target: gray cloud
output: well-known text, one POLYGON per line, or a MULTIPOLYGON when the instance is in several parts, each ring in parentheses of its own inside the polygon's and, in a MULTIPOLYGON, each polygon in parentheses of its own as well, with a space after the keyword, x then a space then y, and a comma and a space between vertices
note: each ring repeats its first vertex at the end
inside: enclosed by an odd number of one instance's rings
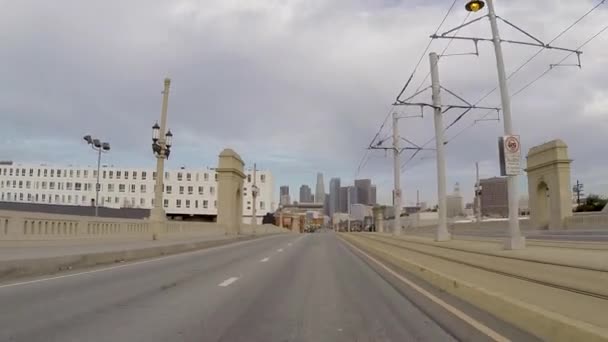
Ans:
MULTIPOLYGON (((3 84, 0 88, 0 159, 87 164, 93 159, 80 137, 87 132, 111 141, 113 148, 106 161, 122 165, 153 165, 149 144, 150 127, 159 116, 163 78, 168 74, 173 80, 169 109, 169 125, 175 133, 175 148, 169 165, 207 166, 215 163, 218 152, 227 145, 237 149, 247 161, 273 170, 278 183, 290 184, 294 193, 299 183, 313 183, 316 170, 351 181, 359 161, 399 89, 449 4, 445 2, 313 0, 270 1, 120 1, 86 2, 71 0, 50 3, 28 0, 4 4, 10 14, 0 22, 3 84)), ((608 192, 602 173, 608 165, 602 156, 607 144, 606 80, 606 38, 601 36, 584 49, 583 69, 559 68, 513 99, 514 124, 526 148, 559 136, 569 143, 574 165, 574 176, 588 183, 587 188, 608 192)), ((449 184, 459 181, 467 192, 471 189, 474 161, 481 160, 485 177, 496 175, 496 137, 502 133, 502 122, 487 121, 476 125, 448 145, 449 184)), ((548 41, 595 3, 586 0, 584 6, 547 0, 534 2, 519 0, 498 4, 502 15, 548 41)), ((479 57, 455 57, 441 60, 442 83, 472 101, 496 85, 493 49, 482 43, 479 57)), ((420 153, 427 159, 413 161, 403 175, 407 199, 413 199, 418 188, 427 200, 434 201, 435 184, 433 152, 420 153)), ((389 203, 391 178, 390 158, 375 151, 358 176, 372 178, 380 185, 380 198, 389 203)), ((575 47, 595 32, 608 20, 607 9, 603 7, 555 43, 575 47)), ((551 50, 542 54, 509 83, 516 90, 564 55, 551 50)), ((402 120, 402 133, 416 142, 424 142, 433 134, 430 111, 421 119, 402 120)), ((512 70, 536 50, 506 45, 507 69, 512 70)), ((466 15, 459 5, 444 27, 457 26, 466 15)), ((486 22, 481 22, 461 33, 490 35, 486 22)), ((471 113, 447 133, 451 136, 482 113, 471 113)), ((417 86, 429 70, 426 56, 413 83, 417 86)), ((455 41, 449 51, 467 52, 472 45, 455 41)), ((483 103, 494 106, 500 103, 495 93, 483 103)), ((503 35, 516 39, 515 31, 504 28, 503 35)), ((447 42, 434 42, 432 48, 439 52, 447 42)), ((445 119, 448 123, 458 114, 450 112, 445 119)))

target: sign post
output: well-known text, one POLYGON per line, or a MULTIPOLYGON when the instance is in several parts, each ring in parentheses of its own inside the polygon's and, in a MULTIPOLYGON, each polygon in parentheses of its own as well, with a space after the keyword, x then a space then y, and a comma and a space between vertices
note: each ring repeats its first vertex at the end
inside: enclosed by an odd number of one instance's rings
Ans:
POLYGON ((499 146, 500 164, 501 176, 518 176, 521 172, 521 152, 520 135, 506 135, 499 138, 499 146))

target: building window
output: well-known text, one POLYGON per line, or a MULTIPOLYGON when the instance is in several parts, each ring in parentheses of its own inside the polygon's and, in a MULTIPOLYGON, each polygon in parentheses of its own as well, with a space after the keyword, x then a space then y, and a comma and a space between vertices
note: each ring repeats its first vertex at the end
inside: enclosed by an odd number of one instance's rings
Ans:
POLYGON ((83 170, 83 177, 86 178, 88 177, 88 170, 83 170))
POLYGON ((109 171, 109 179, 113 179, 113 171, 109 171))
POLYGON ((20 180, 18 183, 18 186, 20 189, 23 188, 23 181, 20 180))
POLYGON ((214 208, 217 208, 217 200, 214 200, 214 208))
POLYGON ((187 181, 191 181, 191 173, 187 173, 186 175, 186 179, 187 181))
POLYGON ((142 193, 146 193, 146 185, 144 184, 143 183, 140 187, 140 192, 142 193))
POLYGON ((144 180, 146 180, 146 176, 147 176, 145 171, 142 171, 141 175, 141 179, 144 180))
POLYGON ((169 204, 169 200, 168 199, 164 199, 163 203, 165 208, 167 208, 169 204))
POLYGON ((195 208, 198 208, 199 206, 199 201, 197 200, 195 200, 195 208))
POLYGON ((121 179, 121 171, 116 171, 116 179, 121 179))
POLYGON ((132 177, 135 181, 137 178, 137 172, 135 171, 133 171, 133 177, 132 177))
POLYGON ((29 176, 32 177, 34 172, 33 173, 34 170, 33 169, 29 169, 29 176))
POLYGON ((183 173, 179 172, 177 174, 177 179, 178 181, 182 181, 182 174, 183 173))
POLYGON ((166 192, 167 194, 171 194, 172 192, 172 186, 168 185, 166 187, 166 192))
POLYGON ((27 195, 27 201, 32 201, 32 196, 29 192, 27 195))
POLYGON ((107 187, 107 191, 109 192, 113 192, 114 190, 114 184, 108 184, 107 187))
POLYGON ((50 190, 54 190, 55 188, 55 182, 49 182, 49 188, 50 190))
POLYGON ((66 190, 72 190, 72 184, 71 182, 67 182, 66 185, 66 190))
POLYGON ((106 179, 107 172, 105 169, 102 174, 102 178, 105 179, 106 179))
MULTIPOLYGON (((41 169, 38 169, 37 172, 37 176, 40 177, 41 175, 41 169)), ((6 175, 6 168, 4 174, 6 175)))
POLYGON ((31 187, 31 181, 26 181, 26 189, 30 189, 31 187))
POLYGON ((19 196, 19 200, 22 201, 23 201, 23 193, 20 193, 19 196))
POLYGON ((209 176, 208 173, 204 173, 204 181, 208 181, 209 180, 209 176))
POLYGON ((124 174, 124 179, 127 180, 128 180, 129 176, 129 172, 127 171, 125 171, 124 174))
POLYGON ((134 193, 136 192, 136 186, 135 184, 131 184, 130 189, 131 192, 134 193))
POLYGON ((76 177, 79 178, 80 176, 80 170, 77 170, 76 173, 76 177))
POLYGON ((185 200, 186 208, 190 208, 190 200, 185 200))
POLYGON ((55 203, 58 203, 59 201, 59 195, 55 195, 55 200, 54 198, 55 203))
POLYGON ((169 172, 165 172, 164 175, 165 180, 169 180, 169 172))
MULTIPOLYGON (((115 197, 114 200, 115 203, 119 203, 119 197, 115 197)), ((110 198, 108 198, 109 200, 110 203, 110 198)))
POLYGON ((82 189, 82 184, 80 183, 74 183, 74 190, 77 191, 81 191, 82 189))
POLYGON ((265 183, 266 179, 265 175, 263 174, 261 175, 260 176, 260 181, 263 183, 265 183))
POLYGON ((215 181, 218 181, 218 175, 216 172, 214 176, 215 177, 215 181))
POLYGON ((181 208, 181 201, 182 200, 178 199, 176 201, 176 206, 177 208, 181 208))
POLYGON ((199 195, 203 195, 204 193, 204 188, 203 186, 199 186, 198 189, 198 191, 199 195))
POLYGON ((86 196, 83 195, 81 198, 81 202, 85 204, 86 204, 86 200, 87 200, 86 196))
POLYGON ((141 207, 145 206, 145 199, 144 198, 140 198, 140 206, 143 206, 141 207))
POLYGON ((203 200, 203 208, 206 209, 208 208, 208 200, 203 200))
POLYGON ((209 190, 210 190, 210 194, 213 195, 214 195, 215 191, 215 189, 212 185, 209 190))
POLYGON ((265 203, 262 201, 260 201, 259 205, 260 203, 260 209, 263 210, 265 209, 265 203))
MULTIPOLYGON (((43 173, 44 177, 47 177, 48 173, 48 169, 44 169, 43 173)), ((12 168, 10 174, 12 177, 12 168)))
POLYGON ((125 192, 125 184, 119 184, 119 192, 125 192))
POLYGON ((54 171, 56 170, 52 169, 50 171, 50 177, 54 177, 54 171))
POLYGON ((26 174, 26 169, 22 169, 22 176, 25 176, 26 174))
POLYGON ((47 187, 47 182, 43 181, 41 185, 42 190, 43 189, 46 189, 47 187))
POLYGON ((46 194, 42 194, 41 197, 42 202, 46 201, 46 194))
POLYGON ((179 194, 184 194, 184 188, 185 187, 181 186, 179 188, 179 194))
MULTIPOLYGON (((9 170, 9 176, 12 176, 13 174, 13 170, 11 167, 9 170)), ((45 171, 45 175, 46 177, 46 173, 45 171)))
POLYGON ((251 183, 251 175, 247 175, 247 182, 250 183, 251 183))
POLYGON ((193 194, 193 186, 188 186, 188 194, 191 195, 193 194))
POLYGON ((72 199, 70 194, 69 196, 68 194, 68 203, 71 203, 71 199, 72 199))

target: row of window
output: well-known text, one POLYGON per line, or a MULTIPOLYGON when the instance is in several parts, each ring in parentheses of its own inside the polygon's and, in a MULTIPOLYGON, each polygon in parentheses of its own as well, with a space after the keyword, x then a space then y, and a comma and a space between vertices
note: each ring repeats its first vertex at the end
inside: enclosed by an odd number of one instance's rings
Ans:
MULTIPOLYGON (((89 191, 93 190, 93 183, 52 182, 40 181, 33 182, 31 181, 14 181, 0 181, 0 188, 11 188, 12 183, 12 188, 39 189, 60 190, 89 191)), ((118 184, 117 192, 127 192, 127 185, 130 193, 134 193, 137 192, 137 184, 118 184)), ((179 186, 178 189, 179 194, 184 194, 186 190, 189 195, 193 195, 195 186, 179 186)), ((115 184, 106 184, 106 192, 114 192, 116 189, 115 184)), ((147 189, 146 184, 141 184, 139 187, 139 193, 146 193, 147 189)), ((165 185, 165 192, 170 195, 173 191, 173 186, 169 185, 165 185)), ((198 186, 198 195, 204 195, 204 186, 198 186)), ((215 195, 215 186, 209 186, 209 195, 215 195)), ((103 184, 100 184, 100 191, 103 191, 103 184)))
MULTIPOLYGON (((21 193, 6 193, 2 192, 0 196, 0 200, 5 201, 21 201, 62 204, 90 205, 94 205, 95 201, 92 197, 90 200, 90 204, 87 200, 87 196, 69 195, 61 195, 21 193)), ((130 200, 124 196, 122 204, 119 197, 103 196, 100 201, 102 206, 106 204, 120 204, 121 207, 136 207, 136 199, 132 197, 130 200)), ((182 204, 186 208, 191 208, 191 203, 195 208, 199 208, 199 200, 181 199, 175 199, 175 208, 182 208, 182 204)), ((209 200, 202 200, 201 202, 203 210, 209 208, 209 200)), ((146 207, 146 198, 139 198, 139 207, 146 207)), ((169 199, 164 199, 163 204, 165 208, 169 207, 170 201, 169 199)), ((260 209, 265 210, 265 202, 260 200, 260 209)), ((154 207, 154 199, 150 199, 150 207, 154 207)), ((217 200, 213 201, 214 208, 217 208, 217 200)))
MULTIPOLYGON (((82 178, 87 178, 89 174, 88 170, 45 169, 21 168, 0 168, 0 174, 11 176, 21 176, 25 177, 27 173, 32 178, 36 172, 37 177, 73 177, 80 178, 82 173, 82 178)), ((137 180, 138 176, 138 171, 123 171, 103 170, 101 174, 101 179, 123 179, 128 180, 130 176, 132 180, 137 180)), ((177 180, 180 181, 184 180, 189 181, 193 181, 192 173, 177 172, 177 180)), ((142 180, 146 180, 147 176, 147 172, 142 170, 139 174, 142 180)), ((209 173, 203 173, 203 181, 209 181, 209 173)), ((265 174, 260 174, 260 182, 265 183, 266 179, 265 174)), ((195 180, 200 182, 200 174, 195 172, 195 180)), ((170 172, 165 172, 164 177, 168 181, 170 177, 170 172)), ((93 178, 97 177, 97 171, 93 169, 92 174, 93 178)), ((247 175, 248 182, 251 182, 251 175, 247 175)), ((156 172, 153 172, 153 179, 156 180, 156 172)), ((219 175, 215 174, 215 181, 217 181, 219 175)))

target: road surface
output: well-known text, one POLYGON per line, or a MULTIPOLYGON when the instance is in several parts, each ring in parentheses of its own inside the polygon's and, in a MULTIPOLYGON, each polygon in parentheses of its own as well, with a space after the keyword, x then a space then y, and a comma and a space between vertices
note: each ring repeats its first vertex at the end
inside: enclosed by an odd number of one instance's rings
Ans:
POLYGON ((333 233, 272 236, 210 249, 137 262, 0 284, 0 341, 289 341, 452 341, 456 338, 423 312, 333 233))

